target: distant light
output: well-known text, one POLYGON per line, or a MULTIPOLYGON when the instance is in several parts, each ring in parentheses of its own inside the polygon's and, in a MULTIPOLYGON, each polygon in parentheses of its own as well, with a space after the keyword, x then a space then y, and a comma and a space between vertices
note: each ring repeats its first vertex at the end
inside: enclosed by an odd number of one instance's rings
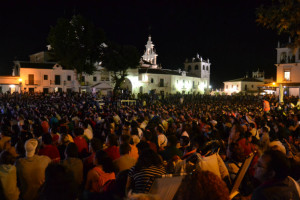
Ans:
POLYGON ((213 86, 209 85, 209 89, 213 88, 211 87, 213 86))
POLYGON ((22 78, 19 78, 19 82, 22 82, 22 78))
POLYGON ((9 85, 10 88, 15 88, 17 86, 13 85, 9 85))
POLYGON ((275 86, 275 82, 273 82, 273 86, 275 86))

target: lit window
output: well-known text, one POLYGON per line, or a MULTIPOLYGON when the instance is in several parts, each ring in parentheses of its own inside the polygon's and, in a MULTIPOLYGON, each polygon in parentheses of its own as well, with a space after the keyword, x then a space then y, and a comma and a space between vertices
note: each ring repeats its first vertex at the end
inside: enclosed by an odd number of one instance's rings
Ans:
POLYGON ((285 71, 284 74, 284 80, 289 81, 290 81, 290 71, 285 71))

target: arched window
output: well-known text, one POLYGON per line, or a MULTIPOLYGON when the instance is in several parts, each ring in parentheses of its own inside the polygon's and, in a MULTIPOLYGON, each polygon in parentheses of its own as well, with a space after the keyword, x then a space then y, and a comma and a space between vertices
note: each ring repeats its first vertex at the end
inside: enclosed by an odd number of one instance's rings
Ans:
POLYGON ((189 64, 187 72, 188 70, 188 73, 191 69, 191 66, 189 64))
POLYGON ((247 84, 245 84, 245 91, 247 91, 247 84))
POLYGON ((205 70, 205 66, 203 64, 203 70, 205 70))
POLYGON ((198 70, 198 65, 195 65, 195 70, 198 70))
POLYGON ((206 66, 206 70, 208 71, 208 66, 206 66))

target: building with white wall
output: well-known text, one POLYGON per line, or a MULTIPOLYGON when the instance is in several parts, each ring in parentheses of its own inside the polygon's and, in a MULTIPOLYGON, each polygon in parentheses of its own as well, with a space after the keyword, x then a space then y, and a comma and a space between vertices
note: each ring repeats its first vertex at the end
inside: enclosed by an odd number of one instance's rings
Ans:
POLYGON ((230 95, 238 93, 240 93, 240 92, 244 94, 247 93, 258 94, 259 88, 259 86, 263 84, 264 82, 261 80, 251 77, 244 77, 246 78, 241 78, 228 81, 224 82, 224 90, 225 94, 230 95))

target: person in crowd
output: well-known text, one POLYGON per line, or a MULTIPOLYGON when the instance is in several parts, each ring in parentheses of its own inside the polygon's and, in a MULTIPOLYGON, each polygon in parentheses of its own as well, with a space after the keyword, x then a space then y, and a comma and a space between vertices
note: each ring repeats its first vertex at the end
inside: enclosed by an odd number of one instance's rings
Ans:
POLYGON ((122 171, 127 170, 134 166, 136 164, 137 160, 134 158, 130 156, 131 146, 127 143, 122 143, 120 146, 119 150, 120 152, 120 158, 117 159, 113 161, 116 171, 116 173, 118 173, 122 171))
POLYGON ((20 190, 20 198, 26 200, 28 200, 37 199, 38 195, 38 191, 43 183, 45 179, 45 170, 48 165, 51 161, 51 159, 47 156, 43 156, 36 155, 37 145, 38 147, 38 141, 35 139, 30 139, 28 140, 27 140, 24 146, 26 151, 26 157, 24 158, 20 158, 16 161, 17 175, 18 179, 18 183, 20 190))
POLYGON ((45 171, 45 181, 40 190, 39 195, 39 199, 42 200, 74 200, 78 199, 78 191, 77 186, 71 171, 67 170, 69 169, 63 165, 55 163, 50 163, 47 167, 45 171))
POLYGON ((164 130, 162 126, 163 125, 159 125, 157 128, 157 136, 158 146, 160 151, 164 150, 164 149, 167 145, 168 141, 167 137, 164 134, 164 130))
POLYGON ((88 171, 94 167, 94 160, 96 152, 103 149, 103 144, 101 140, 97 138, 94 137, 89 143, 89 151, 90 155, 87 157, 83 159, 84 173, 86 175, 88 171))
POLYGON ((84 131, 83 135, 87 138, 88 141, 92 139, 93 137, 93 133, 91 129, 89 128, 88 127, 88 123, 85 121, 81 122, 80 121, 80 126, 84 131))
POLYGON ((255 174, 255 178, 259 180, 261 184, 253 193, 252 198, 253 200, 260 199, 277 199, 288 200, 292 199, 295 200, 300 199, 299 184, 295 180, 288 176, 290 167, 290 163, 286 156, 282 152, 274 150, 268 150, 260 157, 256 167, 255 174))
POLYGON ((52 145, 52 138, 50 134, 48 133, 42 135, 42 147, 39 151, 39 155, 44 155, 49 157, 52 161, 52 162, 59 163, 60 161, 60 155, 58 150, 56 146, 52 145))
POLYGON ((161 156, 162 156, 163 160, 169 161, 171 159, 175 156, 177 156, 182 157, 183 153, 177 148, 177 137, 175 135, 171 135, 169 136, 168 137, 168 144, 164 151, 160 152, 161 156))
POLYGON ((83 165, 82 160, 78 158, 78 149, 75 143, 69 143, 65 151, 65 158, 62 162, 62 166, 63 165, 71 171, 77 186, 77 188, 79 188, 83 181, 83 165))
POLYGON ((166 172, 161 159, 160 158, 157 153, 156 153, 152 150, 148 148, 142 151, 135 166, 130 169, 128 174, 128 178, 126 186, 127 195, 131 189, 131 193, 145 193, 149 192, 155 177, 164 175, 166 172))
POLYGON ((212 199, 229 200, 229 191, 224 181, 221 180, 221 179, 211 172, 207 171, 199 171, 201 172, 196 172, 190 175, 188 175, 184 178, 175 195, 174 200, 195 200, 212 199))
POLYGON ((15 157, 8 151, 5 150, 1 152, 0 157, 0 181, 5 198, 5 199, 10 200, 18 200, 19 198, 20 193, 19 189, 17 185, 17 171, 15 165, 14 167, 15 157))
POLYGON ((135 144, 130 144, 130 142, 131 138, 130 135, 125 134, 124 136, 124 134, 119 137, 120 144, 124 144, 125 143, 129 144, 129 145, 131 148, 130 153, 129 151, 129 156, 135 159, 136 161, 138 158, 138 150, 135 144))
POLYGON ((102 150, 96 152, 95 158, 94 163, 95 161, 95 167, 88 172, 87 179, 85 186, 85 190, 91 192, 100 192, 102 188, 108 181, 116 179, 115 178, 114 168, 112 160, 106 152, 102 150))
POLYGON ((80 159, 81 158, 82 158, 86 156, 88 152, 88 145, 83 135, 84 131, 82 128, 75 128, 73 132, 75 139, 74 137, 74 142, 77 146, 80 159))
POLYGON ((106 142, 107 148, 105 149, 104 150, 113 161, 119 158, 120 157, 119 148, 118 150, 117 136, 113 134, 109 134, 106 138, 106 142))

